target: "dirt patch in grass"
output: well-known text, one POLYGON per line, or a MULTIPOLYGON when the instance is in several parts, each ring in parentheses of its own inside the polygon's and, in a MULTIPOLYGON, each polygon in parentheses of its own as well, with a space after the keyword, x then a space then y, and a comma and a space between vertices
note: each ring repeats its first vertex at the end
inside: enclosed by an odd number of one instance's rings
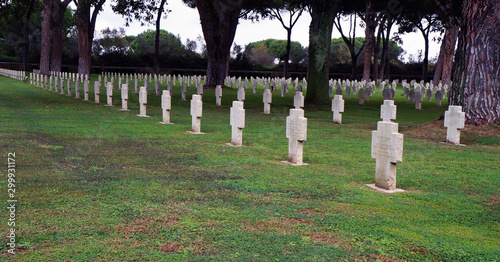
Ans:
POLYGON ((495 205, 500 204, 500 195, 490 195, 489 198, 489 202, 488 200, 487 205, 495 205))
POLYGON ((161 245, 160 248, 161 252, 168 253, 177 253, 182 250, 187 249, 191 252, 196 254, 197 255, 204 255, 208 252, 213 251, 215 250, 215 246, 206 241, 205 242, 203 238, 198 238, 191 242, 182 243, 176 242, 170 242, 164 245, 161 245))
POLYGON ((307 216, 312 216, 325 215, 327 212, 325 210, 321 210, 310 208, 306 208, 304 209, 298 210, 298 213, 307 216))
POLYGON ((372 254, 371 256, 370 254, 370 258, 377 261, 386 262, 394 262, 407 261, 402 259, 391 258, 381 255, 376 254, 372 254))
MULTIPOLYGON (((461 130, 461 143, 464 144, 469 145, 477 143, 482 144, 487 144, 489 143, 495 145, 500 139, 500 129, 498 126, 490 125, 474 126, 476 125, 465 125, 464 129, 461 130), (492 141, 482 141, 488 139, 492 141)), ((443 142, 446 140, 446 136, 447 130, 444 126, 444 120, 438 120, 431 122, 422 124, 410 129, 401 131, 404 135, 409 137, 423 139, 432 141, 437 143, 439 142, 443 142)))
POLYGON ((314 242, 322 244, 330 245, 341 246, 339 245, 345 246, 345 243, 336 236, 335 235, 321 232, 317 232, 315 233, 306 235, 311 238, 314 242))
POLYGON ((305 219, 289 218, 284 217, 280 218, 274 218, 265 220, 257 221, 241 221, 237 224, 241 224, 243 229, 252 232, 263 232, 274 231, 280 233, 291 233, 295 231, 299 228, 299 225, 311 225, 314 223, 310 221, 305 219))
POLYGON ((178 223, 178 218, 175 216, 171 216, 166 219, 155 220, 149 217, 142 217, 135 220, 129 223, 121 223, 116 225, 115 228, 117 232, 121 232, 126 234, 130 233, 153 234, 159 234, 159 229, 162 225, 168 228, 178 223))

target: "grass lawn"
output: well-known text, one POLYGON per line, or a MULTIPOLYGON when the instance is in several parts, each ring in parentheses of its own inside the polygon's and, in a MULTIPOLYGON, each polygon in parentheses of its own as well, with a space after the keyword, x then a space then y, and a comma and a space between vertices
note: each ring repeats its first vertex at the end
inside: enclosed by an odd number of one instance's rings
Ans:
MULTIPOLYGON (((4 207, 0 213, 0 261, 27 261, 382 261, 500 261, 500 126, 467 126, 462 132, 461 141, 466 147, 440 144, 447 136, 441 117, 447 107, 423 100, 421 111, 415 110, 398 88, 395 98, 400 133, 404 134, 403 162, 398 165, 398 187, 408 191, 388 196, 364 186, 374 182, 375 160, 371 158, 371 131, 376 129, 383 97, 379 90, 363 105, 358 105, 357 96, 346 99, 342 125, 333 124, 330 106, 305 108, 305 115, 308 119, 308 132, 304 147, 304 160, 309 166, 287 166, 280 161, 287 160, 288 141, 285 136, 285 119, 293 102, 293 89, 282 99, 279 90, 274 92, 270 115, 263 114, 262 88, 255 95, 250 88, 245 95, 246 126, 243 132, 243 148, 225 146, 230 140, 229 110, 237 90, 223 89, 222 107, 215 106, 214 90, 205 90, 201 128, 205 135, 187 134, 191 127, 189 101, 181 101, 180 85, 174 86, 171 120, 175 125, 161 125, 160 97, 154 96, 154 84, 150 84, 147 113, 151 118, 139 118, 138 96, 130 87, 129 112, 121 112, 120 90, 115 90, 114 107, 105 107, 105 88, 101 87, 101 101, 99 105, 41 89, 0 75, 0 151, 3 156, 0 185, 0 201, 4 207), (9 227, 7 164, 8 153, 15 153, 16 255, 7 254, 9 227)), ((188 100, 196 89, 188 87, 188 100)), ((90 99, 94 98, 92 81, 90 99)))

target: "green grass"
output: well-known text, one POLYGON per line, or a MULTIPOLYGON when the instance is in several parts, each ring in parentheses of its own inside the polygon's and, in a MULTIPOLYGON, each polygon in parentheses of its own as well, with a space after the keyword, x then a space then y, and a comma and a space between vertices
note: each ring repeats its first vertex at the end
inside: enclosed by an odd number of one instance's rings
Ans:
MULTIPOLYGON (((377 91, 364 105, 359 105, 356 96, 346 100, 342 126, 333 124, 329 105, 305 108, 308 125, 307 140, 304 144, 304 161, 311 165, 298 167, 281 164, 287 157, 287 140, 285 136, 285 119, 293 102, 293 89, 282 99, 279 91, 274 93, 270 116, 263 114, 262 88, 254 95, 249 88, 246 94, 246 127, 243 132, 243 148, 228 147, 224 144, 230 141, 229 108, 237 90, 223 89, 222 107, 215 106, 214 90, 205 90, 203 97, 202 135, 187 134, 191 127, 188 101, 180 101, 180 86, 174 86, 171 120, 175 125, 161 125, 160 97, 154 96, 154 85, 150 83, 147 118, 138 118, 138 95, 129 93, 129 112, 120 112, 119 90, 115 90, 114 107, 104 107, 104 94, 99 105, 41 89, 9 78, 0 77, 0 151, 4 156, 0 187, 0 202, 7 206, 7 152, 16 152, 16 197, 19 201, 16 213, 17 255, 7 255, 7 237, 0 238, 0 259, 18 261, 329 261, 496 261, 500 260, 500 130, 498 126, 468 127, 461 133, 465 147, 440 144, 447 137, 441 117, 446 107, 436 107, 435 101, 423 102, 421 111, 415 110, 398 89, 395 98, 400 133, 404 134, 403 162, 398 165, 398 186, 408 192, 391 195, 379 194, 364 185, 374 182, 375 160, 370 157, 371 131, 376 128, 382 101, 381 92, 377 91)), ((0 231, 4 237, 8 234, 8 211, 0 211, 0 231)), ((188 100, 196 89, 188 87, 188 100)), ((94 99, 92 83, 90 99, 94 99)))

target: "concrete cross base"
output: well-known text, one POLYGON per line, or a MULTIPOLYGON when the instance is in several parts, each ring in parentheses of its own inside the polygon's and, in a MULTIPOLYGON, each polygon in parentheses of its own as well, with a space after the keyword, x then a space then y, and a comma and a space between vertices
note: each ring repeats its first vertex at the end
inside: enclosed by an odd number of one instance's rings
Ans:
POLYGON ((448 141, 446 142, 440 142, 440 144, 450 145, 463 146, 465 147, 467 145, 461 144, 456 144, 448 141))
POLYGON ((226 143, 227 146, 236 147, 247 147, 243 145, 239 146, 235 145, 231 143, 226 143))
POLYGON ((169 123, 171 122, 167 123, 163 122, 158 122, 161 124, 175 124, 173 123, 169 123))
POLYGON ((148 115, 143 115, 137 114, 138 117, 151 117, 148 115))
POLYGON ((366 184, 366 186, 383 193, 388 194, 399 193, 406 192, 405 190, 397 188, 392 190, 388 190, 380 187, 378 187, 374 184, 366 184))
POLYGON ((288 165, 294 166, 298 166, 311 165, 307 163, 298 164, 287 161, 281 161, 283 164, 288 165))
POLYGON ((105 105, 103 106, 111 107, 114 105, 105 105))
POLYGON ((187 131, 187 133, 199 135, 205 134, 206 133, 200 132, 187 131))
POLYGON ((126 112, 127 111, 131 111, 128 109, 119 109, 119 111, 126 112))

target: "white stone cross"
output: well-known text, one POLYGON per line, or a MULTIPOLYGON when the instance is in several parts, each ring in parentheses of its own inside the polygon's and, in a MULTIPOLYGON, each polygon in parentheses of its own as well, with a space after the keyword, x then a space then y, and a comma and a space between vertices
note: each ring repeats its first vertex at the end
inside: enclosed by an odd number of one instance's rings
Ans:
POLYGON ((182 101, 186 101, 186 85, 184 81, 182 81, 181 86, 181 97, 182 101))
POLYGON ((242 141, 242 137, 243 129, 245 126, 245 109, 243 109, 243 102, 239 101, 233 101, 232 106, 230 110, 230 124, 232 127, 231 145, 234 146, 238 147, 243 146, 242 141))
POLYGON ((129 111, 128 108, 128 95, 129 89, 127 84, 122 84, 121 91, 122 107, 123 108, 119 110, 122 111, 129 111))
POLYGON ((107 105, 105 106, 112 106, 113 87, 113 83, 112 82, 108 82, 107 84, 106 82, 106 91, 107 101, 107 105))
MULTIPOLYGON (((71 97, 72 96, 71 93, 71 80, 69 77, 67 80, 67 96, 71 97)), ((43 76, 42 78, 42 83, 43 81, 43 76)))
POLYGON ((75 99, 79 99, 80 97, 80 83, 81 82, 77 81, 75 83, 75 99))
POLYGON ((460 129, 463 129, 465 125, 465 114, 462 110, 462 106, 449 106, 449 110, 445 112, 444 126, 447 128, 447 135, 446 142, 457 145, 460 144, 460 129))
POLYGON ((383 122, 392 122, 392 120, 396 119, 396 107, 393 100, 384 100, 384 104, 381 107, 381 118, 383 122))
POLYGON ((342 114, 344 111, 344 100, 342 99, 342 95, 335 95, 333 100, 332 101, 333 122, 334 123, 342 124, 342 114))
POLYGON ((163 122, 159 122, 162 124, 171 124, 170 121, 171 100, 171 98, 170 91, 166 90, 163 90, 162 93, 161 100, 161 104, 162 112, 163 122))
POLYGON ((237 100, 241 102, 245 100, 245 91, 243 87, 241 87, 238 89, 237 96, 237 100))
POLYGON ((200 83, 198 83, 197 86, 197 94, 199 95, 203 95, 203 85, 200 83))
POLYGON ((365 91, 366 93, 365 89, 360 89, 358 92, 358 101, 360 102, 357 102, 361 105, 364 104, 365 96, 365 91))
POLYGON ((379 121, 377 125, 377 131, 372 131, 371 157, 376 159, 375 186, 388 190, 396 190, 396 164, 402 162, 403 140, 403 134, 398 134, 398 124, 396 123, 379 121))
POLYGON ((290 115, 286 119, 286 136, 289 140, 288 162, 297 165, 303 165, 303 143, 307 138, 307 118, 304 117, 304 110, 300 109, 290 109, 290 115))
POLYGON ((159 83, 156 77, 156 74, 155 76, 155 88, 156 96, 160 96, 160 90, 159 83))
POLYGON ((140 112, 141 113, 136 116, 143 117, 148 117, 150 116, 146 115, 147 105, 147 89, 145 86, 141 86, 143 87, 140 87, 139 96, 140 112))
POLYGON ((221 85, 217 85, 215 91, 216 100, 216 104, 217 106, 221 106, 222 89, 221 85))
POLYGON ((295 109, 299 109, 304 107, 304 97, 302 92, 300 91, 296 91, 294 98, 294 107, 295 109))
POLYGON ((90 81, 86 80, 84 82, 84 100, 82 101, 88 101, 89 99, 89 82, 90 81))
POLYGON ((192 121, 192 132, 190 133, 197 134, 201 134, 201 127, 202 107, 202 99, 201 95, 197 95, 193 94, 191 102, 190 113, 191 111, 192 121))
POLYGON ((270 105, 272 102, 272 95, 270 91, 270 89, 265 89, 263 96, 264 108, 264 114, 270 114, 270 105))
POLYGON ((418 90, 415 94, 415 109, 420 110, 421 110, 421 103, 423 98, 423 94, 419 91, 418 90))
POLYGON ((94 86, 95 102, 96 104, 99 103, 99 99, 100 89, 101 82, 97 81, 95 81, 94 86))

